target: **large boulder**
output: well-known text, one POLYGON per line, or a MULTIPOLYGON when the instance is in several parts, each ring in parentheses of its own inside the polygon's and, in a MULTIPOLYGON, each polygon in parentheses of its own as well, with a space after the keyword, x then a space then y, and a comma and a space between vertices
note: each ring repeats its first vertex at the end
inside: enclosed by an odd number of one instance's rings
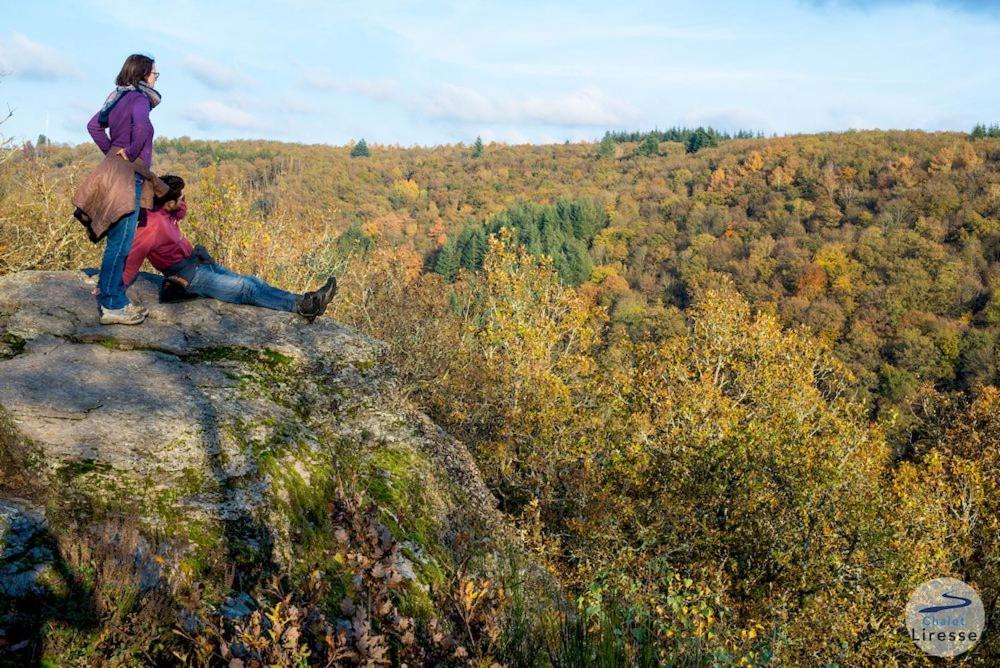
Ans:
POLYGON ((288 565, 293 561, 301 523, 323 508, 332 480, 349 470, 368 495, 379 500, 385 523, 407 544, 415 579, 435 560, 473 539, 498 548, 509 533, 468 451, 411 405, 398 386, 390 369, 379 363, 380 343, 326 317, 309 324, 297 315, 203 299, 167 305, 157 303, 157 277, 143 274, 129 292, 132 301, 149 308, 149 318, 140 326, 101 326, 92 292, 94 281, 82 272, 24 272, 0 277, 0 522, 6 542, 0 561, 0 573, 17 570, 20 594, 35 586, 34 575, 46 554, 29 555, 32 535, 46 529, 42 509, 63 524, 84 525, 127 513, 160 545, 171 546, 163 562, 196 561, 222 549, 252 571, 254 563, 288 565))

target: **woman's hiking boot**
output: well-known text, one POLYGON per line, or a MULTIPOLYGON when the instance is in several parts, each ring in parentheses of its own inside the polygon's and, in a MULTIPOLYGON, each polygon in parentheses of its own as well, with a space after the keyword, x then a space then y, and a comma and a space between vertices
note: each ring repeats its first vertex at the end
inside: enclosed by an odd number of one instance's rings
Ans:
POLYGON ((149 312, 143 308, 130 303, 120 309, 107 309, 103 307, 99 307, 100 311, 100 323, 103 325, 120 324, 127 325, 137 325, 143 322, 149 312))

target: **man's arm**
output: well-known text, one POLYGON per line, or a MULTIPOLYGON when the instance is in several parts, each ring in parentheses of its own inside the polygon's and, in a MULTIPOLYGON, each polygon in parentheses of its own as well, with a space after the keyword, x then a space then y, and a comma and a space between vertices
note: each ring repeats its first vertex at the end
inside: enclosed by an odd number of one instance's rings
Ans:
POLYGON ((146 227, 137 230, 131 249, 127 257, 123 274, 123 282, 126 287, 131 285, 135 280, 140 269, 144 261, 155 244, 155 229, 148 222, 146 227))
POLYGON ((96 143, 103 153, 107 154, 111 147, 111 141, 107 133, 105 128, 101 127, 99 120, 99 111, 93 117, 87 125, 87 129, 94 142, 96 143))

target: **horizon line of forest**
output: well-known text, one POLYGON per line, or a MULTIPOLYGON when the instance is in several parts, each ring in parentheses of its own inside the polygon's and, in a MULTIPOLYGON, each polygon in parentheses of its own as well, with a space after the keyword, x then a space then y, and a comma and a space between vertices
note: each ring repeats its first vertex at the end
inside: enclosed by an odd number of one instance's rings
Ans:
MULTIPOLYGON (((675 126, 662 130, 657 127, 647 131, 607 130, 600 139, 580 140, 572 142, 568 139, 561 143, 600 143, 606 152, 607 146, 624 143, 645 144, 644 154, 650 155, 651 142, 682 142, 690 154, 702 148, 718 146, 721 142, 737 139, 757 139, 806 136, 837 133, 899 131, 937 133, 961 133, 957 130, 888 129, 854 129, 779 133, 775 131, 768 134, 761 130, 738 129, 731 131, 717 129, 710 125, 697 127, 675 126)), ((209 139, 195 140, 185 134, 176 137, 162 136, 156 139, 163 140, 221 142, 262 141, 295 145, 316 145, 352 148, 352 157, 368 157, 369 143, 365 137, 350 140, 344 144, 292 142, 270 139, 256 139, 252 138, 223 140, 209 139)), ((39 147, 59 145, 68 147, 90 145, 89 141, 73 142, 54 142, 42 132, 33 143, 26 139, 20 147, 30 150, 39 147)), ((1000 137, 1000 123, 977 123, 968 134, 969 138, 1000 137)), ((414 143, 404 146, 398 143, 386 143, 372 142, 371 146, 382 148, 409 148, 462 147, 464 142, 433 144, 414 143)), ((529 143, 515 144, 491 139, 488 145, 512 146, 521 145, 545 146, 550 143, 529 143)), ((474 155, 480 155, 485 145, 481 136, 477 136, 472 143, 474 155)))

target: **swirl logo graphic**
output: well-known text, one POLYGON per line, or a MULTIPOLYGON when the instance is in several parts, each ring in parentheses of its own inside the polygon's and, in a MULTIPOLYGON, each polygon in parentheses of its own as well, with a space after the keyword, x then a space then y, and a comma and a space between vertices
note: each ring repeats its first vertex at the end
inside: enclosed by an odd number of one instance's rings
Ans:
POLYGON ((930 606, 919 610, 919 612, 924 614, 940 612, 946 610, 966 607, 972 605, 972 601, 971 599, 959 596, 955 596, 949 593, 941 593, 942 598, 952 599, 961 601, 960 603, 952 605, 946 605, 930 606))
POLYGON ((985 623, 985 614, 982 602, 977 592, 961 580, 945 577, 928 581, 916 588, 911 595, 906 607, 905 622, 910 637, 919 648, 930 655, 944 657, 954 657, 971 649, 981 638, 985 623))

